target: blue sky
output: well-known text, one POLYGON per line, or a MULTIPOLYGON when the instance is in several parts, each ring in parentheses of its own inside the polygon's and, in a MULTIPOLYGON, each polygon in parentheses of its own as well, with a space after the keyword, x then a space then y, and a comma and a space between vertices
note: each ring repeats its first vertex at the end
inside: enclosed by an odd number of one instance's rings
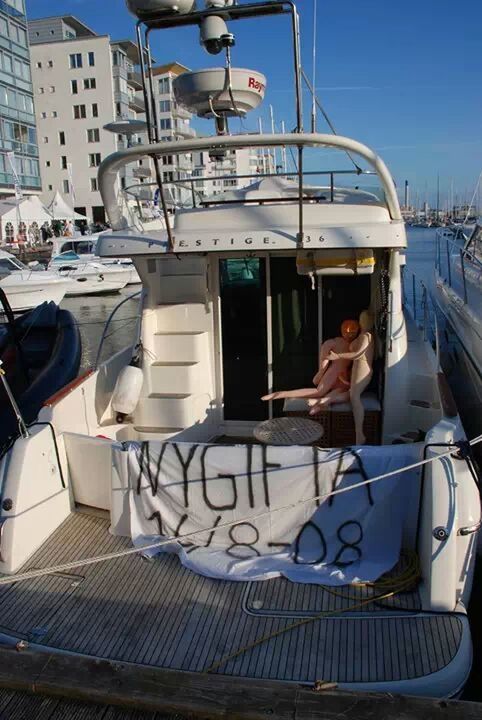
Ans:
MULTIPOLYGON (((399 187, 408 179, 414 195, 433 197, 438 172, 442 194, 453 184, 460 197, 471 196, 482 167, 482 54, 481 49, 482 3, 478 0, 405 0, 398 2, 383 0, 348 0, 333 2, 318 0, 317 27, 317 93, 339 133, 354 137, 377 150, 388 165, 399 187)), ((236 34, 237 44, 233 52, 233 65, 261 70, 268 77, 268 88, 262 115, 267 129, 269 122, 269 104, 273 104, 276 122, 285 121, 287 128, 294 125, 288 19, 234 22, 230 29, 236 34)), ((26 0, 29 18, 60 14, 74 14, 98 32, 116 38, 133 37, 134 25, 123 0, 26 0)), ((156 59, 161 63, 176 59, 193 68, 219 65, 220 59, 208 55, 200 48, 196 30, 155 33, 153 44, 156 59)), ((312 71, 313 0, 297 0, 301 17, 303 65, 310 76, 312 71)), ((310 98, 305 93, 305 126, 309 128, 310 98)), ((255 115, 243 122, 244 129, 255 129, 257 124, 255 115)), ((199 120, 196 127, 210 133, 210 124, 199 120)), ((320 117, 317 130, 325 131, 326 127, 320 117)), ((236 121, 231 128, 236 131, 240 125, 236 121)))

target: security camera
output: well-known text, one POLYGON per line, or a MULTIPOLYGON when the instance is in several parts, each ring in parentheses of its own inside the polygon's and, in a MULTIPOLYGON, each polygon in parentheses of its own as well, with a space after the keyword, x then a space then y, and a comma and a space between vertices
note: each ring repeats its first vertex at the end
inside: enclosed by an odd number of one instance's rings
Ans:
POLYGON ((220 53, 224 48, 234 46, 234 36, 228 30, 226 23, 221 17, 214 15, 209 15, 202 20, 200 30, 200 41, 208 53, 215 55, 220 53))

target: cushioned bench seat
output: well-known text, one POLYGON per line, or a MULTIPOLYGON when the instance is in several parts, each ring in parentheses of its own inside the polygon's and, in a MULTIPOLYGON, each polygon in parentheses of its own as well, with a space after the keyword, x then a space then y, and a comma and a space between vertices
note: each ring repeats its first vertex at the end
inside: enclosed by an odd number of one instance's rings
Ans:
MULTIPOLYGON (((320 445, 327 447, 342 447, 355 444, 355 432, 353 416, 350 402, 332 405, 320 414, 312 418, 317 421, 323 426, 324 432, 320 445)), ((365 409, 364 431, 367 439, 367 444, 379 444, 380 440, 381 416, 381 404, 374 393, 368 392, 362 395, 362 402, 365 409)), ((285 415, 298 416, 309 416, 309 406, 307 400, 302 398, 289 398, 284 401, 283 411, 285 415)))

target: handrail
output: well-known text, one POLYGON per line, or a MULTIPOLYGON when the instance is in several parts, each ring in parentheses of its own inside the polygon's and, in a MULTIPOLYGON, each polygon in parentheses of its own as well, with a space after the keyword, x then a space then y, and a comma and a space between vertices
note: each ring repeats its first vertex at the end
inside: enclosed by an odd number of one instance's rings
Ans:
POLYGON ((443 234, 439 229, 436 234, 437 244, 439 245, 442 240, 447 244, 447 248, 450 244, 456 252, 454 252, 454 256, 456 254, 462 253, 465 258, 469 258, 476 266, 479 265, 482 271, 482 261, 471 251, 461 245, 457 244, 456 240, 452 239, 448 236, 443 234))
POLYGON ((113 318, 117 312, 127 301, 132 299, 142 294, 143 290, 141 290, 123 299, 113 310, 109 316, 104 326, 103 332, 99 344, 94 365, 93 367, 94 371, 98 369, 99 361, 100 359, 104 341, 106 338, 106 334, 109 327, 113 318))
POLYGON ((99 168, 99 186, 103 201, 113 230, 120 230, 128 228, 128 222, 117 202, 115 187, 118 172, 127 164, 138 160, 147 155, 156 156, 172 155, 218 148, 231 148, 293 146, 299 149, 314 147, 330 147, 352 152, 361 156, 373 169, 379 177, 383 187, 391 220, 402 221, 398 198, 393 180, 383 160, 370 148, 350 138, 318 133, 282 134, 235 135, 156 143, 145 146, 137 146, 114 153, 105 159, 99 168))
MULTIPOLYGON (((167 188, 171 185, 185 189, 191 192, 192 202, 192 207, 196 208, 196 194, 200 203, 205 199, 202 189, 194 187, 194 183, 228 180, 249 180, 256 181, 261 179, 281 177, 294 178, 297 174, 296 170, 290 172, 264 173, 255 173, 238 175, 234 174, 229 174, 209 176, 193 176, 186 178, 175 180, 171 180, 164 182, 164 187, 167 188)), ((357 170, 338 170, 308 171, 302 173, 302 177, 326 175, 330 177, 330 186, 312 186, 313 189, 329 189, 331 202, 333 202, 334 190, 334 176, 339 175, 377 176, 377 172, 366 170, 358 171, 357 170)), ((130 185, 122 189, 122 193, 130 196, 137 200, 142 200, 138 193, 145 188, 158 187, 157 181, 153 181, 140 185, 137 183, 130 185)), ((172 207, 184 208, 189 206, 185 203, 171 203, 172 207)), ((350 186, 342 186, 337 189, 350 190, 350 186)), ((244 188, 233 187, 232 190, 239 190, 244 188)), ((294 200, 291 196, 290 201, 294 200)))
POLYGON ((422 331, 424 340, 435 343, 434 348, 438 360, 439 356, 439 345, 437 317, 434 303, 431 292, 423 280, 420 279, 415 273, 410 271, 411 281, 408 293, 406 285, 409 272, 405 269, 402 275, 402 300, 403 306, 409 309, 413 319, 418 328, 422 331), (416 318, 420 309, 422 315, 420 319, 416 318), (417 292, 418 286, 422 295, 419 296, 417 292), (411 295, 411 302, 408 302, 409 293, 411 295))

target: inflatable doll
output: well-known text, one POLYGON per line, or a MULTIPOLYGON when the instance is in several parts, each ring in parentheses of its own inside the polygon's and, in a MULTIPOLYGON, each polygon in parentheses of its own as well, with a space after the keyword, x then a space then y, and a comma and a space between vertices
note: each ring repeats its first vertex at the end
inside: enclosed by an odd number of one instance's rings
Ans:
POLYGON ((350 351, 350 343, 357 337, 359 330, 359 322, 352 320, 345 320, 341 326, 341 337, 330 339, 321 344, 319 360, 319 369, 313 379, 315 387, 294 390, 273 392, 261 398, 265 401, 289 398, 305 398, 316 402, 309 403, 316 407, 319 400, 326 397, 331 391, 346 392, 350 384, 350 369, 351 361, 343 356, 350 351), (337 357, 329 357, 335 353, 337 357))
POLYGON ((359 324, 361 332, 350 344, 349 351, 340 353, 334 351, 330 352, 327 359, 333 362, 344 360, 353 362, 350 383, 348 389, 335 388, 325 396, 314 402, 310 402, 311 407, 310 415, 315 415, 327 405, 332 403, 351 402, 354 419, 357 445, 363 445, 366 441, 363 431, 364 409, 361 398, 363 392, 370 382, 373 372, 374 346, 374 337, 372 332, 374 323, 372 314, 368 311, 363 311, 360 316, 359 324))

